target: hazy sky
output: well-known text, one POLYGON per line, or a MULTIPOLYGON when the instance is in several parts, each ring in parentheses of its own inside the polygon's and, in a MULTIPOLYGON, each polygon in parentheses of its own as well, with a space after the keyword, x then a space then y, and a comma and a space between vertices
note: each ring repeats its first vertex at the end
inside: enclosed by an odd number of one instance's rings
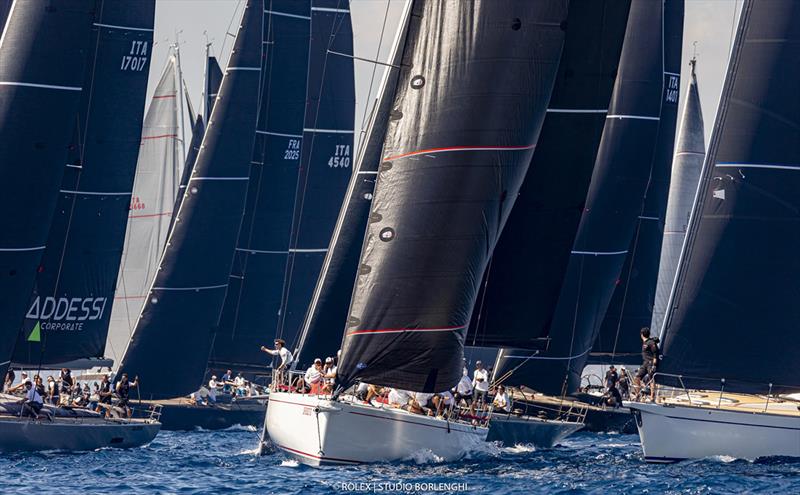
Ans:
MULTIPOLYGON (((242 0, 157 0, 155 38, 156 42, 151 66, 150 95, 165 62, 168 46, 175 40, 177 32, 181 42, 181 56, 184 75, 196 109, 199 112, 203 79, 203 64, 206 40, 212 43, 212 52, 219 56, 223 70, 234 38, 227 34, 233 20, 233 26, 230 30, 234 32, 239 18, 242 0)), ((728 60, 732 35, 742 0, 686 0, 681 100, 682 104, 689 71, 688 62, 693 52, 693 42, 697 42, 698 63, 697 72, 706 127, 707 139, 710 134, 728 60)), ((399 15, 406 0, 351 0, 351 12, 354 30, 354 49, 356 56, 373 59, 385 60, 398 23, 399 15), (380 55, 377 53, 383 22, 386 16, 386 29, 380 55)), ((356 61, 357 129, 361 128, 361 118, 367 103, 376 95, 367 95, 374 64, 356 61)))

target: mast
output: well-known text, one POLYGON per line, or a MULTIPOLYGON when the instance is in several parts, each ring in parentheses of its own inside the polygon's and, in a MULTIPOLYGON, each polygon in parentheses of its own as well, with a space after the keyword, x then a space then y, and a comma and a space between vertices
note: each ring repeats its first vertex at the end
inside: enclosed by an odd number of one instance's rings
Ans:
POLYGON ((356 277, 360 252, 358 247, 362 244, 374 191, 375 181, 381 161, 381 154, 399 77, 401 60, 407 34, 412 2, 408 1, 405 6, 391 50, 392 54, 379 86, 379 92, 372 111, 365 136, 359 149, 354 169, 323 266, 303 323, 295 358, 302 366, 318 356, 331 355, 336 351, 342 340, 342 322, 346 321, 353 284, 356 277))
POLYGON ((658 372, 682 375, 687 388, 717 388, 723 379, 725 392, 786 392, 800 390, 800 364, 796 358, 800 348, 798 290, 800 233, 800 147, 786 143, 800 143, 800 95, 797 91, 800 69, 796 61, 800 55, 800 4, 790 0, 748 1, 744 3, 710 143, 664 326, 663 355, 658 372))
MULTIPOLYGON (((658 135, 648 184, 642 209, 636 221, 635 233, 630 243, 627 257, 588 360, 592 363, 641 364, 641 348, 640 329, 651 325, 659 273, 659 264, 664 236, 677 124, 684 17, 684 1, 664 1, 664 76, 662 102, 658 135)), ((692 198, 696 187, 696 182, 691 187, 692 198)))
POLYGON ((674 284, 681 249, 685 239, 692 207, 696 194, 705 156, 704 126, 696 73, 696 58, 690 61, 691 73, 684 110, 681 119, 680 132, 674 158, 660 263, 660 267, 651 328, 652 333, 662 338, 663 322, 670 293, 674 284))
POLYGON ((352 36, 349 3, 341 0, 293 2, 267 10, 267 58, 270 62, 262 90, 262 111, 257 132, 257 144, 251 166, 251 179, 244 219, 237 247, 230 288, 209 363, 211 370, 232 368, 253 372, 267 372, 269 361, 259 347, 280 336, 291 346, 295 344, 332 236, 338 212, 353 171, 352 157, 355 98, 352 36))
MULTIPOLYGON (((90 61, 85 71, 81 104, 74 122, 73 140, 69 150, 55 214, 47 242, 37 273, 36 281, 18 337, 13 359, 19 366, 57 368, 65 361, 103 357, 128 218, 132 207, 136 206, 132 191, 141 138, 141 127, 149 69, 155 10, 155 0, 107 0, 96 12, 91 33, 90 61)), ((84 368, 95 366, 87 362, 84 368)))
POLYGON ((45 249, 66 161, 66 151, 69 145, 82 92, 83 77, 89 45, 94 0, 53 0, 47 10, 37 2, 14 1, 10 6, 0 40, 0 114, 0 179, 4 192, 0 197, 0 230, 3 234, 0 244, 0 344, 0 372, 4 376, 12 357, 19 327, 24 318, 39 264, 45 249), (36 191, 35 201, 31 201, 30 191, 36 191))
MULTIPOLYGON (((492 261, 484 274, 480 292, 465 343, 472 346, 517 347, 527 350, 547 349, 548 333, 585 203, 619 64, 631 1, 605 0, 571 0, 569 4, 565 40, 555 84, 541 133, 526 177, 494 253, 492 261)), ((520 351, 511 355, 529 356, 532 352, 520 351)))
POLYGON ((181 146, 182 152, 180 157, 184 158, 187 156, 186 151, 185 112, 183 104, 183 100, 180 96, 184 94, 184 80, 181 67, 180 54, 180 45, 179 36, 180 32, 176 32, 175 53, 177 70, 179 103, 181 138, 181 146))
POLYGON ((111 321, 104 354, 118 363, 131 336, 145 301, 150 283, 154 277, 165 245, 174 211, 174 198, 177 185, 176 170, 182 161, 178 131, 178 110, 179 86, 177 76, 177 63, 173 47, 156 87, 142 126, 142 136, 133 188, 133 192, 122 256, 111 315, 111 321))
POLYGON ((482 275, 513 204, 533 154, 551 94, 564 41, 563 22, 567 17, 566 1, 524 3, 497 0, 467 2, 455 1, 414 1, 391 120, 384 141, 383 154, 346 325, 337 381, 341 390, 357 379, 408 390, 434 392, 452 388, 462 376, 464 339, 482 275), (502 73, 504 78, 490 77, 502 73))
POLYGON ((240 226, 249 177, 248 172, 258 111, 258 91, 262 65, 262 2, 249 0, 246 5, 228 66, 220 90, 220 104, 215 106, 190 180, 142 311, 119 369, 142 378, 142 395, 151 398, 177 397, 196 391, 203 379, 209 352, 224 300, 231 268, 231 260, 240 226))

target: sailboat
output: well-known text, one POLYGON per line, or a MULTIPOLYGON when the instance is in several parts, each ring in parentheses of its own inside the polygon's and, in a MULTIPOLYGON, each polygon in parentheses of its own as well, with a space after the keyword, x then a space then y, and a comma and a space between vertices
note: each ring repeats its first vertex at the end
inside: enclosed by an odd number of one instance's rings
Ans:
MULTIPOLYGON (((574 0, 569 5, 565 43, 554 88, 541 134, 529 170, 484 278, 467 337, 468 345, 498 348, 515 346, 531 350, 547 347, 547 338, 541 338, 539 315, 552 311, 568 253, 577 227, 605 121, 605 110, 610 102, 631 2, 574 0)), ((547 448, 581 428, 583 412, 590 408, 584 404, 563 404, 538 405, 529 401, 535 397, 520 386, 524 383, 506 374, 497 374, 494 382, 515 385, 511 389, 517 414, 503 416, 494 415, 488 438, 509 444, 526 443, 547 448)), ((494 363, 499 355, 495 352, 487 363, 494 363)))
MULTIPOLYGON (((17 341, 13 359, 17 366, 38 369, 50 369, 101 355, 108 326, 107 300, 112 296, 130 197, 130 188, 138 150, 143 101, 146 89, 155 6, 154 2, 132 2, 110 2, 113 6, 96 8, 95 1, 53 8, 30 2, 14 3, 2 40, 63 44, 65 39, 77 39, 64 55, 56 49, 41 62, 53 63, 52 57, 66 56, 57 63, 77 62, 90 55, 83 76, 80 104, 67 120, 67 126, 75 132, 68 153, 49 164, 63 168, 66 160, 56 211, 36 274, 34 291, 17 341), (29 29, 40 34, 21 38, 18 29, 29 29)), ((62 449, 85 450, 107 447, 134 447, 150 442, 160 429, 156 411, 139 418, 106 419, 101 414, 87 410, 45 406, 35 419, 23 418, 21 404, 15 400, 6 400, 1 407, 0 449, 9 451, 62 449)), ((64 91, 77 86, 40 85, 34 87, 64 91)), ((70 72, 85 64, 70 65, 70 72)))
MULTIPOLYGON (((505 1, 439 2, 419 0, 407 4, 391 68, 398 67, 396 84, 384 84, 384 101, 392 101, 387 123, 372 127, 384 130, 379 165, 368 221, 346 321, 341 355, 333 395, 293 393, 290 373, 275 374, 264 427, 275 448, 310 466, 401 460, 423 450, 447 460, 458 459, 487 439, 486 417, 428 417, 381 404, 377 407, 359 402, 349 393, 356 380, 425 394, 451 389, 462 377, 464 337, 484 270, 512 206, 533 153, 554 82, 563 44, 567 2, 555 1, 524 5, 505 1), (506 74, 487 85, 486 74, 506 74), (453 35, 469 28, 470 37, 453 35)), ((335 322, 325 323, 334 335, 340 335, 335 322)), ((349 198, 360 181, 352 180, 349 198)), ((341 235, 344 222, 339 222, 337 235, 341 235)))
POLYGON ((130 339, 118 370, 142 378, 141 394, 147 403, 164 405, 165 419, 172 406, 181 407, 183 397, 198 390, 203 379, 209 352, 228 284, 233 252, 244 207, 251 153, 258 110, 258 91, 261 78, 263 10, 262 1, 250 0, 245 5, 231 55, 193 168, 154 276, 150 281, 130 339))
POLYGON ((800 239, 796 226, 800 220, 800 153, 794 144, 800 140, 800 97, 796 90, 800 75, 800 4, 790 0, 748 0, 743 5, 713 132, 667 312, 663 332, 663 358, 656 373, 657 403, 630 403, 635 414, 646 462, 664 463, 713 455, 749 459, 767 456, 800 457, 800 414, 796 402, 783 400, 780 395, 800 391, 798 359, 800 309, 797 305, 800 239))

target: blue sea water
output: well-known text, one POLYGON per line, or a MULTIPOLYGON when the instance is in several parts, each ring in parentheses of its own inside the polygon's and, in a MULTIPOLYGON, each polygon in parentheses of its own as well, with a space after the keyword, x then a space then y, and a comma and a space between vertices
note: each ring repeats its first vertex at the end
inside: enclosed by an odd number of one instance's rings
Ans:
POLYGON ((308 494, 349 493, 348 489, 356 489, 358 493, 414 493, 415 487, 456 490, 485 495, 528 493, 786 493, 800 493, 800 460, 775 458, 754 462, 715 458, 668 465, 650 465, 643 463, 637 435, 577 433, 553 449, 543 450, 522 447, 504 448, 490 446, 468 459, 453 463, 440 463, 426 455, 403 463, 350 467, 313 469, 300 465, 274 452, 262 457, 254 456, 257 432, 241 428, 222 432, 163 432, 147 447, 125 451, 103 450, 86 453, 49 453, 4 455, 0 460, 0 493, 18 493, 28 495, 37 493, 80 494, 107 493, 185 493, 189 494, 262 493, 308 494))

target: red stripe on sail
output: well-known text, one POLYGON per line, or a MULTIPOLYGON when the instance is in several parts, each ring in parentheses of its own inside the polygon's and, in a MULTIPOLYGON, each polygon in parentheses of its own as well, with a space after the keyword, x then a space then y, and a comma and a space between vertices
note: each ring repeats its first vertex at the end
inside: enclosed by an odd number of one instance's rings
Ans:
POLYGON ((461 325, 461 326, 434 328, 419 328, 397 329, 371 329, 357 330, 347 333, 350 335, 364 334, 387 333, 416 332, 439 332, 460 330, 466 327, 466 325, 461 325))
POLYGON ((406 157, 424 154, 429 154, 445 152, 460 151, 517 151, 533 149, 535 144, 520 146, 462 146, 435 148, 425 149, 387 157, 382 160, 387 161, 391 161, 406 157))
POLYGON ((177 137, 177 134, 169 134, 165 135, 160 135, 154 136, 142 137, 142 140, 160 139, 163 138, 173 138, 177 137))
POLYGON ((155 214, 141 215, 130 215, 129 218, 147 218, 152 217, 167 216, 172 214, 172 212, 166 212, 162 213, 155 214))
POLYGON ((153 99, 161 99, 170 98, 174 98, 177 96, 174 94, 170 94, 172 95, 165 95, 153 96, 153 99))

